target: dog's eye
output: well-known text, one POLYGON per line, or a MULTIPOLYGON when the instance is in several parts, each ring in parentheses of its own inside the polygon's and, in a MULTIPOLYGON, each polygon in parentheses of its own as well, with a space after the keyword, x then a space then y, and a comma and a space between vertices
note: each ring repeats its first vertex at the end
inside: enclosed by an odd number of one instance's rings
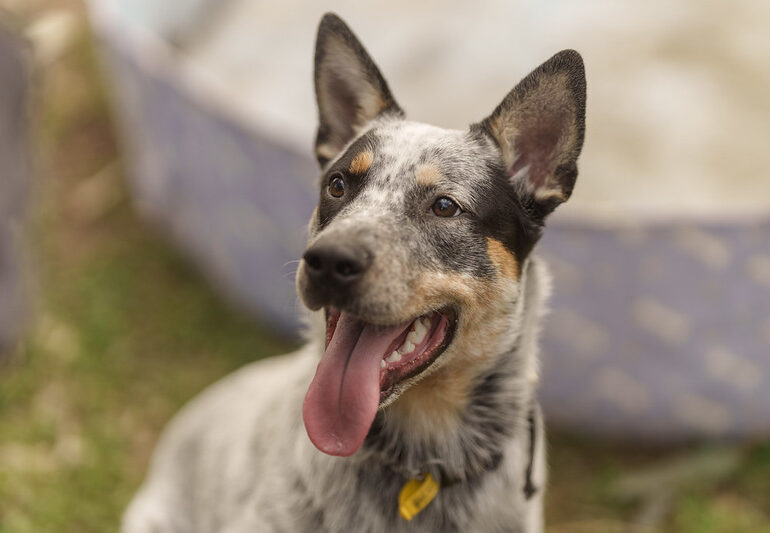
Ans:
POLYGON ((339 198, 343 196, 345 192, 345 183, 343 178, 340 173, 334 173, 331 178, 329 182, 328 189, 330 195, 336 198, 339 198))
POLYGON ((439 197, 434 203, 431 208, 432 212, 437 216, 442 217, 451 217, 458 216, 462 211, 455 201, 448 197, 439 197))

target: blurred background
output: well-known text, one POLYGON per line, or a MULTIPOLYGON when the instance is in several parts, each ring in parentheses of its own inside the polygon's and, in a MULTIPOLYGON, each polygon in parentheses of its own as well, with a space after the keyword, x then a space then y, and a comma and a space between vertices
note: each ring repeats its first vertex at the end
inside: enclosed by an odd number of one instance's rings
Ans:
POLYGON ((585 58, 588 81, 587 135, 575 195, 554 217, 539 248, 555 272, 555 293, 543 336, 543 367, 540 396, 549 422, 549 532, 770 532, 770 67, 770 4, 746 0, 729 2, 480 1, 270 2, 251 0, 0 0, 0 532, 111 532, 144 474, 157 435, 176 410, 206 385, 247 362, 295 347, 301 308, 293 291, 293 270, 305 242, 304 227, 315 202, 317 169, 310 152, 316 121, 312 85, 314 30, 323 11, 334 10, 361 36, 410 118, 457 129, 484 118, 524 74, 562 48, 576 48, 585 58))

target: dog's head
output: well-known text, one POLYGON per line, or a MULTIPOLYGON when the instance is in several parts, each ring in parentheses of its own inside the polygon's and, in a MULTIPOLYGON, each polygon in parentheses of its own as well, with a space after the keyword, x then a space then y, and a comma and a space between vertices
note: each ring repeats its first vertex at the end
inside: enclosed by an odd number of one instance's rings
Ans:
POLYGON ((517 326, 513 311, 520 292, 522 267, 540 235, 546 215, 571 196, 584 132, 585 80, 581 56, 573 51, 561 51, 524 78, 486 119, 460 132, 407 121, 375 64, 349 28, 336 15, 326 14, 319 27, 315 59, 315 84, 320 122, 315 149, 321 167, 320 200, 311 220, 309 245, 297 272, 297 287, 302 300, 311 310, 324 310, 327 323, 327 347, 305 401, 303 413, 308 434, 319 449, 334 455, 350 455, 360 447, 379 408, 400 406, 416 416, 449 417, 463 405, 472 384, 494 355, 510 350, 517 326))

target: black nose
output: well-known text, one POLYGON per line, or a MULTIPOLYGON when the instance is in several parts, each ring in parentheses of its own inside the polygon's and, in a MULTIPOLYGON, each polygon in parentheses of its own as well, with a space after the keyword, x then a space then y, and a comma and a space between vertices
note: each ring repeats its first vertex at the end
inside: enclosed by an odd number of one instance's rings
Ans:
POLYGON ((362 277, 371 263, 371 255, 365 248, 341 244, 318 243, 307 250, 303 257, 306 263, 306 270, 311 279, 315 282, 330 282, 340 286, 350 285, 362 277))

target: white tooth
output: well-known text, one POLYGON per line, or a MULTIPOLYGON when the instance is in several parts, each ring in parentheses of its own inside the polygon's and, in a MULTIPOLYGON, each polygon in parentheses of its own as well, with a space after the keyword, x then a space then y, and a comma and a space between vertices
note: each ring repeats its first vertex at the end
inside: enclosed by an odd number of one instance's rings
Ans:
POLYGON ((381 368, 385 368, 386 367, 386 363, 385 360, 381 360, 381 365, 380 363, 381 368))
POLYGON ((406 354, 411 352, 414 350, 415 346, 413 343, 408 340, 407 339, 404 343, 398 350, 401 354, 406 354))
POLYGON ((401 354, 397 351, 395 351, 385 360, 389 363, 394 363, 400 361, 401 357, 401 354))
POLYGON ((421 338, 422 331, 417 329, 413 329, 415 330, 410 331, 406 338, 407 341, 412 343, 415 344, 419 343, 421 340, 420 336, 421 338))
POLYGON ((427 332, 427 328, 422 325, 422 323, 420 323, 415 330, 416 336, 415 334, 416 340, 411 340, 416 344, 417 344, 421 343, 424 339, 427 332))
POLYGON ((419 321, 423 328, 427 330, 429 329, 431 324, 431 320, 427 317, 421 317, 419 321))

